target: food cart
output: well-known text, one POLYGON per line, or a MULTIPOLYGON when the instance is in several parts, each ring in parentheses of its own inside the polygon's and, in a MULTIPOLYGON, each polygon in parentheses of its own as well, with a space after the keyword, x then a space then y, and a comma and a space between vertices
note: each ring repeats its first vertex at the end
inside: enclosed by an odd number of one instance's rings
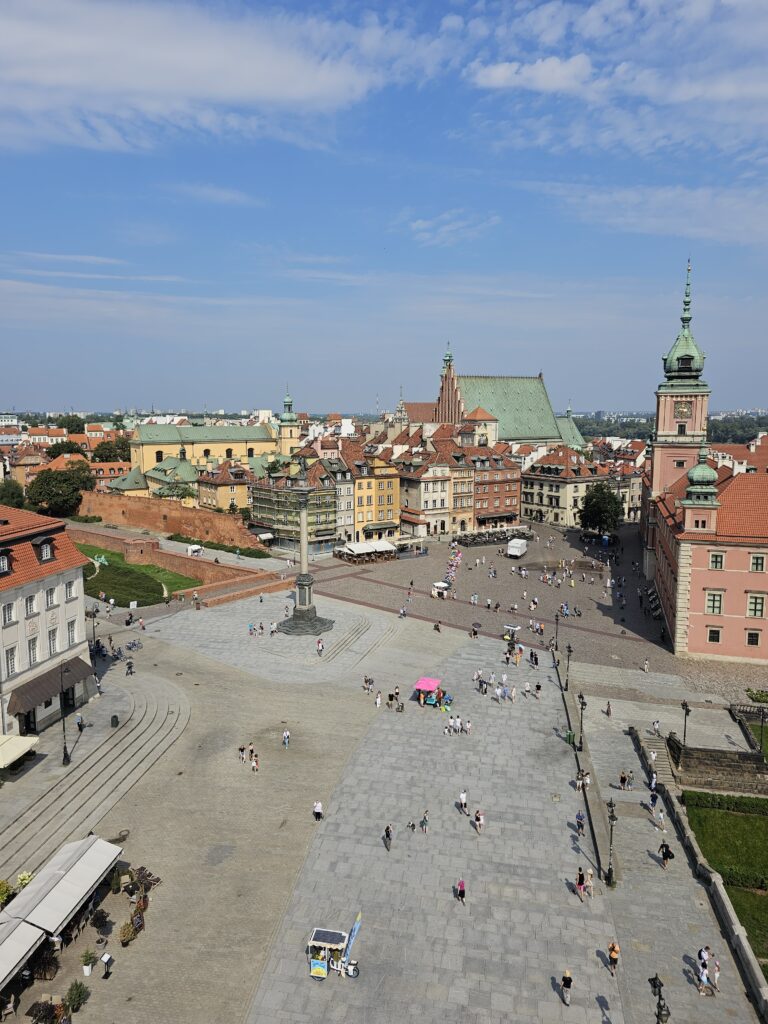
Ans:
POLYGON ((446 599, 451 588, 451 584, 445 581, 432 583, 431 596, 434 598, 446 599))
POLYGON ((310 976, 314 978, 326 978, 330 970, 356 978, 359 974, 358 962, 349 958, 352 944, 360 926, 360 914, 358 914, 351 936, 344 932, 319 928, 313 929, 307 945, 307 956, 310 967, 310 976))
POLYGON ((414 691, 421 706, 449 706, 452 702, 452 697, 443 691, 441 685, 441 680, 427 677, 421 677, 414 686, 414 691))

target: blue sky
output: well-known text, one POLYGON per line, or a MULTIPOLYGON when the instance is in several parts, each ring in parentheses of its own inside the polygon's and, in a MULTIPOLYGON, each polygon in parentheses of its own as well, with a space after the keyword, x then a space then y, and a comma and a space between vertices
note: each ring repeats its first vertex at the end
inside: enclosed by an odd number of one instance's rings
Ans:
POLYGON ((764 0, 514 0, 374 5, 348 3, 267 5, 236 0, 202 3, 125 0, 4 0, 0 8, 0 193, 2 206, 0 407, 261 407, 278 405, 287 379, 300 409, 393 407, 402 383, 407 400, 435 398, 442 353, 450 338, 459 373, 543 373, 556 407, 648 408, 661 371, 660 357, 677 334, 687 256, 694 264, 694 333, 706 353, 713 408, 766 405, 767 323, 768 5, 764 0))

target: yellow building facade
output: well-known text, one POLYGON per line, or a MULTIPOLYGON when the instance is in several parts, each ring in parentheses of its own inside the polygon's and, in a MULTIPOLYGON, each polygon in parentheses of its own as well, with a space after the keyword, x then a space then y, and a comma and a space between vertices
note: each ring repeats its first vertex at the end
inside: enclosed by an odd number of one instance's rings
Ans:
POLYGON ((186 426, 144 425, 137 426, 130 441, 132 467, 144 473, 170 457, 184 459, 197 466, 228 460, 239 462, 262 455, 277 452, 279 439, 268 425, 205 427, 186 426))

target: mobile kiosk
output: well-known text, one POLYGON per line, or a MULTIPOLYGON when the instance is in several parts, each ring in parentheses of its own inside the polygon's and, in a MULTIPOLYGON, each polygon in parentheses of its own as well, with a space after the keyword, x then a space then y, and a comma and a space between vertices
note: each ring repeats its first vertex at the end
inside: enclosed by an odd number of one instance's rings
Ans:
POLYGON ((326 978, 330 970, 346 974, 353 978, 358 976, 359 969, 356 961, 346 960, 344 956, 349 937, 347 933, 340 931, 314 928, 308 942, 307 953, 310 969, 310 976, 314 978, 326 978))

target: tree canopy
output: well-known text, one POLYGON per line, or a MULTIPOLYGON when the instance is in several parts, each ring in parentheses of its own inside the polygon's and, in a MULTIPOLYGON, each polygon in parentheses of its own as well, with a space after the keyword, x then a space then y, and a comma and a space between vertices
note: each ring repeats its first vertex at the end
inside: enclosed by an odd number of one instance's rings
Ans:
POLYGON ((620 499, 612 489, 606 484, 601 482, 596 484, 588 490, 581 512, 581 524, 584 529, 594 530, 604 532, 615 530, 623 520, 623 507, 620 499))
POLYGON ((69 440, 57 442, 46 449, 46 454, 51 458, 55 458, 61 454, 74 453, 83 454, 83 450, 77 443, 69 440))
POLYGON ((22 508, 24 504, 24 494, 22 486, 15 480, 10 477, 0 482, 0 505, 15 508, 22 508))
POLYGON ((102 441, 94 448, 92 459, 95 462, 113 462, 122 461, 126 462, 130 461, 130 444, 128 439, 124 437, 118 437, 114 442, 110 441, 102 441))
POLYGON ((59 417, 56 422, 57 426, 65 429, 70 433, 84 433, 85 429, 85 422, 82 417, 72 414, 68 414, 59 417))
POLYGON ((78 462, 66 470, 61 471, 47 470, 41 471, 30 484, 27 490, 28 502, 40 512, 52 516, 67 517, 76 513, 79 508, 83 491, 94 490, 94 480, 87 462, 78 462))

